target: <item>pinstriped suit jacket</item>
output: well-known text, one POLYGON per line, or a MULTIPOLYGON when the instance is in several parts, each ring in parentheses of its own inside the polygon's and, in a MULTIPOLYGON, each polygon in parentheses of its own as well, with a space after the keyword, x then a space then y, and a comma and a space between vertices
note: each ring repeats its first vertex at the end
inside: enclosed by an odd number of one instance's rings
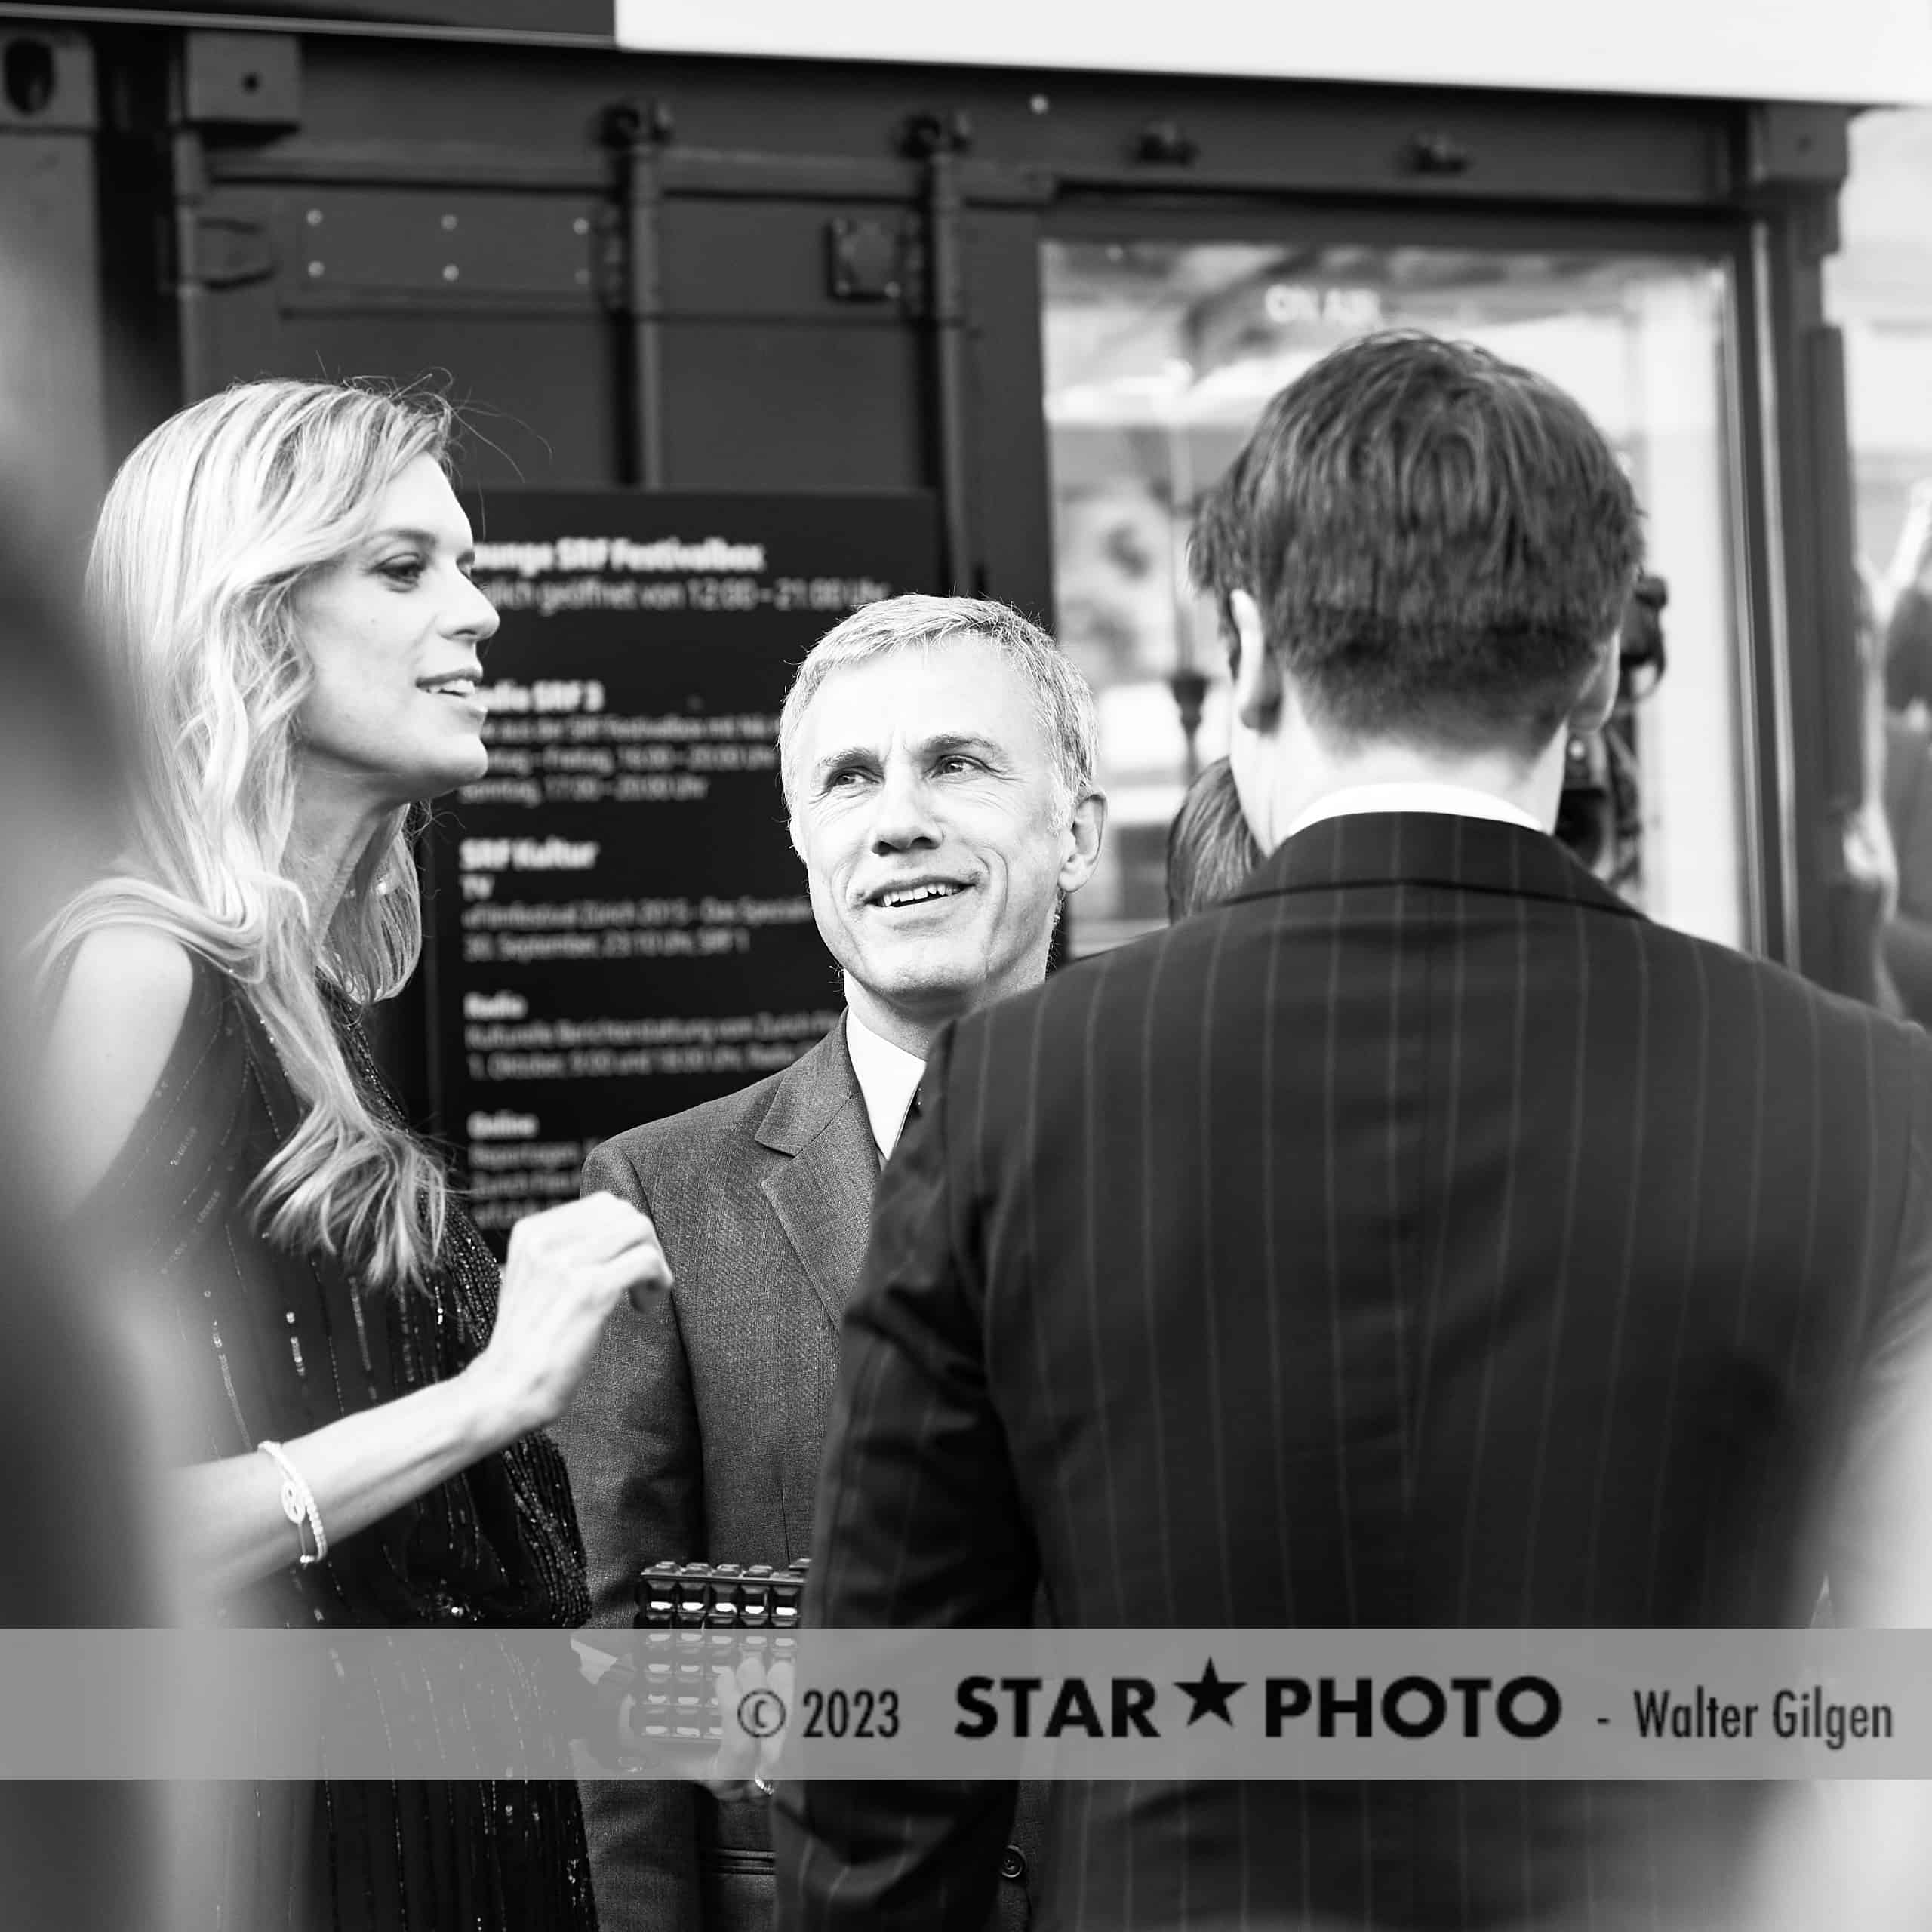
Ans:
MULTIPOLYGON (((1236 901, 958 1023, 935 1051, 926 1106, 885 1180, 847 1335, 817 1517, 810 1612, 833 1626, 1022 1625, 1036 1578, 1067 1626, 1764 1626, 1805 1620, 1818 1589, 1806 1506, 1840 1451, 1856 1375, 1887 1324, 1924 1317, 1932 1273, 1932 1041, 1778 969, 1645 921, 1540 834, 1482 820, 1395 814, 1320 822, 1278 851, 1236 901)), ((1687 1886, 1721 1878, 1740 1795, 1555 1786, 1054 1785, 1040 1927, 1571 1925, 1701 1922, 1687 1886), (1648 1826, 1668 1815, 1718 1835, 1685 1846, 1648 1826)), ((925 1795, 811 1783, 786 1789, 774 1829, 786 1927, 968 1927, 980 1914, 984 1848, 1004 1828, 1006 1787, 925 1795)))

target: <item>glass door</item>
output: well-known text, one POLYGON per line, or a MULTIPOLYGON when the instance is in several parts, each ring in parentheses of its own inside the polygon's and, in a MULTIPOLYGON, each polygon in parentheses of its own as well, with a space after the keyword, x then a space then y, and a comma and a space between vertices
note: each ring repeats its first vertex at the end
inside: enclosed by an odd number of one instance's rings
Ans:
POLYGON ((1299 239, 1150 238, 1121 229, 1115 215, 1107 230, 1043 242, 1044 366, 1058 633, 1099 697, 1101 777, 1112 801, 1103 869, 1075 903, 1069 937, 1075 955, 1103 949, 1164 923, 1164 834, 1190 775, 1226 749, 1226 677, 1215 611, 1189 590, 1185 554, 1195 504, 1233 457, 1265 401, 1338 343, 1366 331, 1405 325, 1471 340, 1552 378, 1582 401, 1620 451, 1646 513, 1652 584, 1626 619, 1624 695, 1610 731, 1572 746, 1562 834, 1590 864, 1654 918, 1730 945, 1761 948, 1746 615, 1742 586, 1734 372, 1734 271, 1724 250, 1518 247, 1360 239, 1324 216, 1299 239))

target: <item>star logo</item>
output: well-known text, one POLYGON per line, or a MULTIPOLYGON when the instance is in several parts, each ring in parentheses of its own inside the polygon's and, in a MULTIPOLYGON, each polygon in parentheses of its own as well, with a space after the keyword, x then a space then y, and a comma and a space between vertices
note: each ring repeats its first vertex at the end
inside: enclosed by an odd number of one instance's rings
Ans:
POLYGON ((1232 1697, 1244 1686, 1245 1680, 1230 1681, 1218 1678, 1211 1657, 1206 1663, 1201 1677, 1193 1681, 1176 1681, 1174 1687, 1187 1695, 1193 1705, 1186 1722, 1189 1727, 1204 1716, 1215 1716, 1232 1728, 1233 1719, 1228 1704, 1232 1697))

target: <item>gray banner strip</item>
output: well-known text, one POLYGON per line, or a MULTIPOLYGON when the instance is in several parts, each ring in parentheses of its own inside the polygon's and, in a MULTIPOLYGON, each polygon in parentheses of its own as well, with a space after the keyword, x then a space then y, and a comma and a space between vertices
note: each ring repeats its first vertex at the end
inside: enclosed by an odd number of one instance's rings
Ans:
POLYGON ((558 1778, 574 1776, 1025 1778, 1757 1780, 1932 1778, 1932 1632, 1057 1631, 753 1633, 699 1629, 627 1632, 0 1631, 0 1775, 16 1779, 558 1778))

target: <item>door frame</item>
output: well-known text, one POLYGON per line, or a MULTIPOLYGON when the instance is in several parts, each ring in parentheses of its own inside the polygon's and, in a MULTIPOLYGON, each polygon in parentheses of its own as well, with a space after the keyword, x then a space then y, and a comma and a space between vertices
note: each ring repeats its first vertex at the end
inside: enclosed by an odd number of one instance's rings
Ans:
POLYGON ((1789 211, 1773 205, 1632 211, 1521 202, 1477 205, 1308 192, 1147 194, 1104 188, 1069 189, 1033 209, 978 210, 980 248, 1004 306, 1023 299, 1032 323, 1030 342, 987 315, 979 318, 977 428, 1010 479, 1017 466, 1039 480, 982 532, 983 578, 989 592, 1053 618, 1052 540, 1041 343, 1041 246, 1054 240, 1334 241, 1686 255, 1726 270, 1722 406, 1729 429, 1732 595, 1743 633, 1739 675, 1743 836, 1747 942, 1761 955, 1843 990, 1860 991, 1835 832, 1864 788, 1858 733, 1845 728, 1857 660, 1849 604, 1838 620, 1825 554, 1834 511, 1829 488, 1793 492, 1793 477, 1828 478, 1835 442, 1849 544, 1849 470, 1841 401, 1835 422, 1804 360, 1829 361, 1831 330, 1804 323, 1804 232, 1789 211))

